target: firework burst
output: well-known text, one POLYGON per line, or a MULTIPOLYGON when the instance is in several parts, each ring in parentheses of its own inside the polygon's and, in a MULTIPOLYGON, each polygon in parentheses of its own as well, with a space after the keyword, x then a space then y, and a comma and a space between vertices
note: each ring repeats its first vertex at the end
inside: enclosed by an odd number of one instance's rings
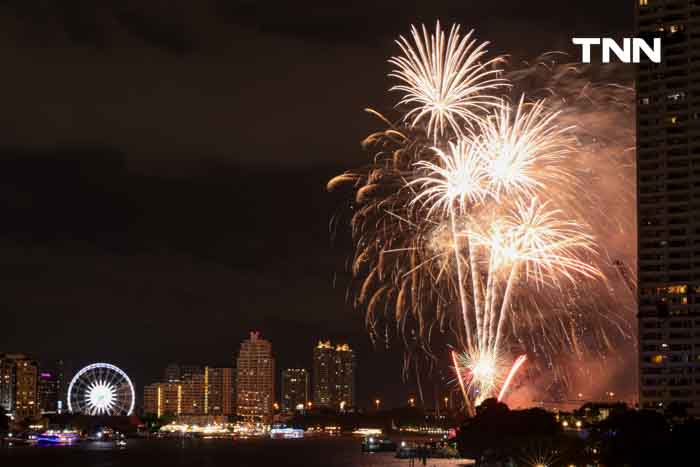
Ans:
POLYGON ((403 117, 412 127, 423 125, 428 136, 436 141, 451 132, 455 136, 463 135, 465 125, 470 127, 480 120, 482 113, 499 104, 498 99, 489 93, 507 85, 506 81, 498 77, 500 70, 495 66, 503 60, 498 58, 483 61, 488 43, 478 43, 472 37, 473 31, 461 37, 459 25, 453 25, 447 38, 438 20, 434 34, 429 34, 424 25, 420 31, 414 26, 411 31, 412 41, 402 36, 396 41, 404 55, 393 57, 388 61, 397 68, 390 75, 403 83, 390 89, 402 92, 404 96, 398 104, 411 108, 403 117))
MULTIPOLYGON (((513 101, 503 92, 521 85, 524 77, 540 74, 542 67, 501 78, 493 66, 502 59, 486 60, 485 46, 472 39, 472 32, 462 38, 454 25, 447 36, 438 23, 434 34, 412 27, 412 42, 402 37, 397 41, 404 55, 389 60, 396 68, 391 75, 403 83, 391 89, 405 93, 398 107, 408 109, 395 124, 381 116, 390 128, 367 137, 363 146, 378 149, 371 165, 345 173, 328 182, 329 191, 345 188, 354 195, 354 208, 350 223, 356 247, 351 269, 358 282, 354 304, 364 308, 371 337, 379 336, 381 323, 385 323, 384 336, 388 336, 388 319, 394 322, 411 353, 423 349, 432 360, 435 335, 454 336, 454 345, 462 350, 449 352, 467 408, 487 397, 505 398, 524 363, 554 370, 558 376, 568 374, 555 361, 563 348, 579 359, 611 347, 611 335, 628 336, 624 318, 606 310, 605 303, 615 301, 619 285, 610 274, 612 245, 600 241, 627 229, 634 221, 613 224, 601 209, 599 191, 609 192, 607 181, 589 169, 601 165, 596 156, 615 152, 618 146, 602 146, 601 129, 573 123, 594 122, 593 118, 577 119, 575 115, 584 115, 578 88, 567 81, 566 98, 527 100, 523 92, 513 101), (568 99, 577 105, 561 105, 568 99)), ((550 65, 547 69, 561 83, 572 67, 560 70, 550 65)), ((548 83, 548 93, 558 87, 548 83)))
POLYGON ((522 95, 515 107, 504 102, 495 110, 494 114, 480 121, 481 145, 490 181, 489 191, 497 200, 504 196, 511 198, 525 198, 533 196, 539 191, 559 187, 562 183, 575 181, 565 169, 565 162, 571 153, 574 139, 570 132, 572 128, 559 125, 557 119, 560 112, 548 110, 545 99, 528 105, 522 95))
POLYGON ((432 217, 438 210, 443 215, 448 214, 456 205, 462 214, 469 212, 469 206, 478 204, 484 200, 488 193, 489 174, 483 158, 483 152, 478 142, 471 141, 466 139, 461 139, 456 143, 448 142, 449 151, 445 152, 438 148, 433 148, 437 157, 437 161, 422 160, 413 164, 417 172, 426 176, 419 176, 407 184, 417 189, 418 193, 411 202, 411 204, 419 203, 428 207, 427 216, 432 217))

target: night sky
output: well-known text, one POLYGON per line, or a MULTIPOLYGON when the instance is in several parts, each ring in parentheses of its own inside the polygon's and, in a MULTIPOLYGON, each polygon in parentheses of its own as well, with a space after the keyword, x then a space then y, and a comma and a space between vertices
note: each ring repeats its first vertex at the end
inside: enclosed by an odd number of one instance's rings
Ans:
POLYGON ((311 365, 311 348, 320 337, 349 342, 359 354, 359 401, 362 406, 377 395, 396 405, 415 392, 415 384, 401 382, 401 349, 398 342, 389 350, 371 348, 361 312, 346 305, 344 262, 350 251, 343 237, 332 244, 328 221, 340 207, 340 199, 325 193, 325 182, 333 175, 368 159, 358 146, 363 136, 382 126, 361 110, 368 106, 390 113, 396 96, 388 96, 387 58, 397 51, 391 40, 415 22, 457 21, 493 43, 492 50, 524 59, 552 50, 569 50, 571 36, 629 36, 633 23, 633 2, 537 0, 327 1, 269 2, 246 0, 70 1, 0 0, 0 153, 0 308, 0 351, 26 352, 44 361, 62 358, 79 365, 105 359, 126 369, 139 387, 158 379, 165 364, 175 361, 229 366, 241 340, 254 328, 272 341, 279 368, 311 365))

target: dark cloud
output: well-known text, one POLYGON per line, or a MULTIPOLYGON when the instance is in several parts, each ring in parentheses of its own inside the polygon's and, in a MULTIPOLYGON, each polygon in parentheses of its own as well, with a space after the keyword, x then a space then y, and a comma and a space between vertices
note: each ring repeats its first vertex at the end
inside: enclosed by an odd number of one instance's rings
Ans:
POLYGON ((389 87, 387 57, 397 51, 391 39, 417 21, 452 20, 477 29, 480 39, 492 41, 495 52, 513 54, 516 60, 533 57, 547 50, 568 49, 573 32, 593 35, 627 30, 632 15, 616 1, 614 7, 605 2, 475 2, 455 1, 413 2, 385 1, 319 2, 202 1, 106 2, 76 1, 63 3, 10 0, 0 3, 0 26, 7 40, 0 49, 3 55, 4 85, 0 93, 4 108, 0 131, 4 143, 43 146, 86 141, 118 147, 135 161, 216 156, 243 163, 303 164, 353 160, 359 140, 377 124, 361 112, 368 105, 388 113, 395 100, 384 92, 389 87))

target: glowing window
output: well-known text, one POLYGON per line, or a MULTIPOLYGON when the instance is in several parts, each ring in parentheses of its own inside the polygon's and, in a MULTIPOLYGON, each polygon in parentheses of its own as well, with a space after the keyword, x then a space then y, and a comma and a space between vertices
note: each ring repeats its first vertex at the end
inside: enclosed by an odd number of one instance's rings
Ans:
POLYGON ((686 294, 687 292, 687 285, 675 285, 671 286, 666 287, 666 293, 673 294, 686 294))

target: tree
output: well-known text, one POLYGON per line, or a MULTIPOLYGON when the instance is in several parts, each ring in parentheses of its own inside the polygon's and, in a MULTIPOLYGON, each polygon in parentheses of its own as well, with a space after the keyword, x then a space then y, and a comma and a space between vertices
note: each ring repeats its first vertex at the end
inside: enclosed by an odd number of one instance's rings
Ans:
POLYGON ((472 419, 466 421, 459 430, 458 439, 458 448, 462 456, 474 459, 488 458, 495 460, 505 460, 519 457, 523 451, 529 449, 533 443, 550 441, 559 435, 562 431, 553 414, 538 408, 511 411, 505 404, 499 402, 495 399, 485 400, 477 410, 477 415, 472 419))
POLYGON ((176 416, 168 413, 164 414, 159 418, 156 414, 150 413, 142 415, 141 420, 150 432, 157 432, 161 427, 169 424, 176 420, 176 416))

